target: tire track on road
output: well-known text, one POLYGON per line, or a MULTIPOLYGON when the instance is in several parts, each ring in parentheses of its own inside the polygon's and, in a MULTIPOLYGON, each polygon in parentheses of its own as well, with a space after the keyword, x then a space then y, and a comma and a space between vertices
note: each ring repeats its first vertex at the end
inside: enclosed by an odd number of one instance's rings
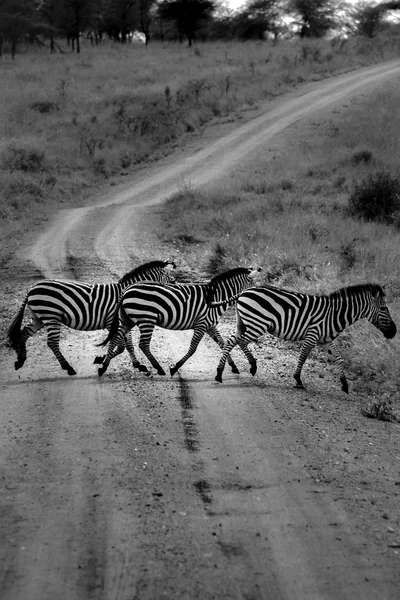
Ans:
POLYGON ((87 240, 94 253, 110 264, 114 262, 114 269, 120 269, 120 261, 127 261, 125 242, 135 230, 135 215, 137 209, 157 205, 176 192, 186 183, 196 187, 206 185, 219 180, 227 175, 241 159, 265 145, 276 135, 301 119, 344 100, 353 95, 400 74, 400 61, 390 62, 369 67, 305 86, 299 90, 265 105, 261 114, 189 156, 170 157, 165 161, 168 165, 155 168, 144 176, 139 174, 139 180, 127 183, 106 193, 90 206, 62 212, 44 234, 39 237, 28 256, 47 277, 53 277, 65 268, 67 243, 77 229, 90 232, 87 240), (107 223, 91 231, 91 222, 96 211, 109 208, 107 223))

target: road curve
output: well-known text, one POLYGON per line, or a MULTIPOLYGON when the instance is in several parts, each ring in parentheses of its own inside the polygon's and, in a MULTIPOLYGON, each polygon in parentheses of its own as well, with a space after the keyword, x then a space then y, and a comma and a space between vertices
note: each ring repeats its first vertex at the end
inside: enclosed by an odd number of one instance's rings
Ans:
POLYGON ((306 86, 293 93, 267 104, 265 112, 189 156, 168 159, 166 166, 154 169, 143 178, 114 189, 88 207, 62 211, 54 222, 29 251, 29 257, 47 278, 63 272, 69 248, 79 255, 79 249, 76 238, 81 231, 84 239, 91 238, 93 246, 91 250, 109 263, 114 261, 124 271, 123 260, 129 269, 129 257, 125 248, 126 240, 134 239, 136 209, 158 204, 181 188, 183 183, 201 186, 217 180, 230 172, 241 159, 265 145, 276 135, 301 119, 316 113, 367 89, 400 75, 400 61, 390 62, 362 69, 306 86))
MULTIPOLYGON (((27 364, 16 375, 11 352, 0 375, 2 434, 0 438, 0 465, 3 488, 0 507, 0 597, 4 600, 147 600, 170 599, 201 600, 258 599, 317 600, 398 598, 399 577, 386 569, 367 542, 357 535, 340 503, 310 479, 296 450, 296 434, 274 408, 275 401, 293 390, 262 385, 243 375, 226 375, 222 386, 212 381, 219 352, 205 343, 174 379, 133 374, 125 357, 116 359, 105 376, 99 381, 92 364, 93 346, 101 335, 72 332, 65 336, 66 353, 79 374, 71 379, 60 370, 40 337, 30 343, 27 364)), ((138 246, 145 236, 138 215, 149 206, 160 203, 186 181, 196 186, 211 183, 227 174, 243 158, 297 121, 390 78, 400 76, 400 62, 391 62, 316 83, 267 105, 267 111, 178 163, 173 157, 141 179, 108 192, 91 205, 61 212, 26 255, 45 276, 92 277, 100 268, 121 274, 132 267, 132 256, 143 257, 138 246)), ((186 333, 156 332, 154 353, 173 363, 189 343, 186 333)))

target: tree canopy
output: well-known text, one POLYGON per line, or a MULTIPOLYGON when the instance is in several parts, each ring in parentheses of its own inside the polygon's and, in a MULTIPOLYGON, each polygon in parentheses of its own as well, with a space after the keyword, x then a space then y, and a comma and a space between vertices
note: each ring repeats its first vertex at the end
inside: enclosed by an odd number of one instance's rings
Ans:
POLYGON ((81 48, 80 40, 84 34, 94 43, 99 43, 105 36, 119 43, 126 43, 131 40, 134 32, 141 32, 147 45, 152 38, 186 41, 190 47, 196 39, 262 39, 273 37, 276 41, 283 35, 299 35, 304 38, 320 38, 331 32, 342 32, 346 29, 348 33, 373 37, 389 11, 400 10, 400 1, 383 2, 379 3, 362 0, 355 4, 342 0, 250 0, 239 10, 222 9, 222 0, 0 0, 0 57, 5 47, 15 56, 18 43, 22 41, 35 41, 42 44, 49 39, 51 52, 61 48, 55 39, 62 37, 66 38, 71 49, 79 52, 81 48))

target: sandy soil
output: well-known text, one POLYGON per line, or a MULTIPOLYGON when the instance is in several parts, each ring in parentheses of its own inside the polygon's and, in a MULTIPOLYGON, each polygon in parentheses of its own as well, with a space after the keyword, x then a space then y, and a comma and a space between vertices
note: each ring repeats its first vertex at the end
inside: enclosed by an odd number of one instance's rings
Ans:
MULTIPOLYGON (((239 354, 240 376, 226 372, 222 386, 213 381, 220 352, 207 340, 174 379, 132 373, 127 356, 116 359, 101 380, 92 362, 101 333, 64 332, 63 349, 79 374, 70 379, 59 367, 40 334, 30 342, 27 363, 21 371, 13 371, 14 354, 2 344, 0 470, 2 493, 0 500, 0 593, 2 600, 104 599, 338 599, 397 599, 400 586, 400 425, 361 417, 360 406, 366 400, 352 390, 348 397, 338 391, 337 377, 317 356, 304 371, 305 391, 291 387, 296 354, 276 342, 256 347, 260 371, 253 379, 239 354)), ((22 300, 28 284, 43 276, 106 281, 149 259, 169 257, 172 250, 158 241, 157 205, 186 180, 197 186, 228 176, 241 159, 258 161, 257 149, 284 135, 287 128, 319 110, 330 110, 350 96, 400 73, 400 64, 392 63, 311 85, 269 106, 239 127, 228 124, 210 130, 190 148, 112 189, 86 206, 61 211, 43 230, 34 229, 13 252, 3 249, 1 306, 4 331, 22 300)), ((153 350, 166 366, 182 356, 191 334, 156 331, 153 350)), ((229 311, 220 329, 231 332, 233 314, 229 311)), ((174 251, 182 272, 187 273, 186 257, 174 251)))

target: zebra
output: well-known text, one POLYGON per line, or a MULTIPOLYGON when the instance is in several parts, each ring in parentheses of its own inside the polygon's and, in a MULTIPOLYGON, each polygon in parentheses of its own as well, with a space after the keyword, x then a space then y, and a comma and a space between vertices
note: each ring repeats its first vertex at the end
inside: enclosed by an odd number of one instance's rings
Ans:
MULTIPOLYGON (((28 291, 18 313, 14 319, 8 331, 9 344, 17 352, 17 359, 15 363, 15 370, 20 369, 25 363, 27 356, 26 344, 27 340, 43 327, 47 327, 47 344, 59 362, 62 369, 67 371, 68 375, 76 375, 76 371, 67 361, 61 352, 59 347, 61 324, 73 329, 89 331, 90 330, 109 329, 123 291, 126 287, 143 280, 159 281, 167 283, 171 281, 171 271, 176 266, 174 262, 156 260, 144 264, 128 272, 117 283, 97 284, 93 285, 77 282, 58 280, 47 280, 34 284, 28 291), (32 317, 31 322, 21 330, 21 326, 26 306, 30 309, 32 317)), ((98 358, 93 362, 102 362, 98 358)))
MULTIPOLYGON (((217 369, 216 381, 221 382, 225 363, 232 349, 238 344, 249 360, 251 375, 257 372, 257 362, 247 346, 248 343, 267 333, 285 340, 302 341, 301 351, 294 375, 295 387, 304 389, 301 377, 301 370, 312 349, 318 344, 328 347, 339 372, 342 390, 348 394, 348 385, 343 366, 343 360, 336 342, 337 336, 347 327, 360 319, 366 318, 390 340, 396 335, 397 328, 391 317, 384 298, 385 294, 381 286, 373 283, 366 283, 342 288, 328 295, 311 295, 293 292, 271 286, 249 288, 240 294, 236 306, 236 333, 226 341, 217 369)), ((218 303, 211 302, 211 306, 218 303)))
MULTIPOLYGON (((189 350, 175 365, 170 367, 170 373, 172 377, 195 352, 206 332, 222 349, 224 344, 223 339, 216 326, 230 302, 230 298, 235 296, 251 284, 261 268, 256 269, 239 267, 215 276, 208 284, 188 284, 166 285, 147 283, 130 286, 123 293, 118 314, 116 314, 108 336, 100 345, 109 344, 107 355, 102 367, 98 370, 99 376, 103 375, 112 359, 124 349, 123 341, 128 331, 138 324, 140 332, 139 348, 148 359, 159 375, 166 375, 164 370, 151 352, 150 343, 155 326, 173 330, 194 330, 189 350), (216 298, 221 302, 217 308, 210 308, 208 302, 210 298, 216 298)), ((146 372, 147 368, 138 361, 133 350, 133 344, 128 344, 128 350, 131 356, 133 367, 146 372)), ((227 357, 233 372, 239 372, 231 358, 227 357)))

